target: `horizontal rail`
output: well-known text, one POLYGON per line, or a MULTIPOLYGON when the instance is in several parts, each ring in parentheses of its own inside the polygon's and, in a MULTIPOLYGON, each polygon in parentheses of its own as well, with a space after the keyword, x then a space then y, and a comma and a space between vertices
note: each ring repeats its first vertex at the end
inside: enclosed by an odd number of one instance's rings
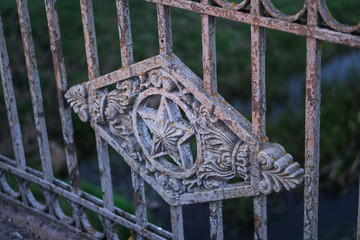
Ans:
MULTIPOLYGON (((162 189, 148 173, 149 168, 145 168, 124 150, 122 136, 113 136, 107 126, 90 121, 96 135, 102 195, 102 200, 81 190, 80 185, 71 118, 71 111, 63 96, 67 88, 67 81, 65 64, 61 47, 60 28, 55 4, 57 0, 44 0, 46 9, 57 88, 59 107, 65 145, 70 184, 54 178, 53 173, 38 72, 27 4, 27 0, 17 0, 22 38, 33 106, 43 172, 27 167, 21 140, 20 129, 11 79, 11 74, 5 46, 5 39, 0 18, 0 66, 15 156, 15 161, 0 154, 0 196, 8 200, 56 221, 61 221, 81 235, 103 239, 118 239, 117 226, 121 225, 134 231, 135 240, 152 239, 166 239, 183 240, 184 236, 182 205, 209 201, 210 219, 210 239, 223 240, 222 205, 221 200, 225 199, 254 196, 255 239, 267 239, 267 203, 266 196, 261 194, 259 189, 262 171, 258 153, 267 140, 265 115, 266 111, 265 70, 266 28, 285 32, 306 38, 307 44, 305 134, 305 177, 304 200, 304 239, 318 239, 318 208, 320 123, 321 41, 335 43, 360 48, 360 24, 348 26, 339 23, 331 17, 326 5, 326 0, 306 0, 302 8, 297 14, 291 15, 284 14, 277 10, 270 0, 244 0, 238 4, 224 0, 144 0, 156 4, 158 21, 159 50, 161 54, 134 64, 129 7, 128 0, 116 0, 117 20, 119 32, 122 68, 106 75, 100 74, 92 0, 80 0, 89 79, 84 85, 90 96, 87 107, 92 111, 95 97, 104 87, 114 84, 121 90, 121 80, 138 77, 141 81, 147 77, 146 72, 161 67, 176 79, 180 79, 185 90, 205 106, 235 134, 251 146, 251 181, 240 182, 206 191, 174 193, 167 189, 162 189), (217 92, 215 17, 222 18, 251 25, 251 43, 252 119, 251 123, 233 108, 217 92), (202 19, 203 79, 199 78, 172 53, 171 6, 200 14, 202 19), (134 197, 135 215, 114 206, 108 144, 121 154, 131 168, 134 197), (147 222, 144 180, 150 184, 170 206, 173 234, 147 222), (86 208, 99 215, 104 228, 103 234, 92 228, 85 213, 86 208), (38 202, 32 194, 30 187, 31 182, 37 185, 44 191, 46 205, 38 202), (66 198, 71 205, 73 214, 69 217, 63 213, 58 203, 58 195, 66 198), (4 172, 14 175, 19 183, 20 193, 11 189, 7 184, 4 172), (320 24, 318 17, 323 19, 324 24, 320 24)), ((358 215, 358 239, 360 232, 360 201, 358 215)))
POLYGON ((80 195, 78 195, 70 191, 70 185, 55 179, 53 184, 43 179, 43 174, 33 169, 29 168, 26 168, 30 170, 25 172, 17 168, 11 162, 15 163, 15 161, 0 154, 0 168, 16 176, 21 179, 34 183, 45 189, 55 193, 64 197, 70 201, 80 205, 88 209, 93 211, 99 215, 117 223, 130 229, 139 232, 144 236, 151 239, 171 239, 173 235, 169 232, 149 223, 144 227, 143 227, 135 223, 137 218, 133 215, 115 207, 114 212, 112 212, 103 208, 103 201, 89 194, 80 191, 80 195), (157 228, 157 232, 153 231, 157 228))
POLYGON ((312 37, 321 40, 350 46, 360 48, 360 36, 346 33, 339 32, 319 27, 311 27, 297 23, 293 23, 268 17, 260 16, 238 11, 230 10, 185 0, 179 0, 175 1, 171 0, 145 0, 150 2, 178 8, 202 14, 205 14, 244 23, 267 28, 286 32, 305 37, 312 37))

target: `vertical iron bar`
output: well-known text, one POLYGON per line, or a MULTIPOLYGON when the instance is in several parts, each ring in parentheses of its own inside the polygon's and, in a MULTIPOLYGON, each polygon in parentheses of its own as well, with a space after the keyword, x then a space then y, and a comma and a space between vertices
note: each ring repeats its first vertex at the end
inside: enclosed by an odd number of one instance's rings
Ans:
MULTIPOLYGON (((320 41, 312 38, 307 38, 306 43, 306 54, 307 59, 306 70, 306 83, 305 112, 305 154, 304 199, 304 240, 318 239, 318 206, 319 184, 320 139, 320 114, 321 92, 321 45, 320 41)), ((317 1, 307 1, 307 9, 308 25, 313 27, 317 26, 318 20, 317 1)))
POLYGON ((100 73, 98 55, 96 37, 94 21, 93 10, 92 0, 80 0, 81 11, 85 43, 85 47, 87 59, 88 71, 89 80, 93 79, 100 76, 100 73))
POLYGON ((47 132, 44 113, 42 95, 41 91, 40 80, 35 53, 34 44, 33 40, 29 14, 27 0, 17 0, 17 5, 22 38, 23 43, 28 76, 30 88, 31 97, 32 101, 35 124, 38 136, 37 136, 39 147, 40 156, 45 180, 52 182, 53 180, 53 172, 51 160, 50 151, 47 132))
MULTIPOLYGON (((24 150, 20 125, 17 109, 17 107, 14 90, 9 60, 6 45, 5 35, 3 29, 2 19, 0 13, 0 72, 7 111, 8 120, 10 128, 11 135, 14 154, 17 165, 17 167, 24 171, 25 171, 26 167, 26 160, 24 150)), ((22 182, 19 182, 19 190, 22 197, 22 201, 25 203, 27 202, 26 197, 26 193, 27 191, 22 182)))
MULTIPOLYGON (((132 184, 134 191, 134 195, 135 215, 137 220, 137 224, 141 226, 145 227, 147 223, 147 215, 146 206, 145 193, 144 182, 140 175, 133 170, 131 172, 132 180, 132 184)), ((136 234, 136 239, 143 239, 143 238, 140 234, 136 234)))
POLYGON ((3 89, 7 111, 8 121, 9 123, 11 136, 15 159, 17 163, 17 165, 21 170, 25 170, 26 166, 26 162, 24 150, 23 146, 21 129, 18 115, 16 102, 11 72, 7 50, 6 45, 5 38, 1 16, 0 13, 0 71, 2 82, 3 89))
POLYGON ((133 54, 133 45, 131 31, 131 25, 130 18, 129 5, 128 0, 116 0, 117 16, 118 27, 120 43, 121 58, 122 62, 122 67, 125 67, 130 65, 134 63, 133 54))
MULTIPOLYGON (((92 0, 80 0, 84 35, 88 69, 89 81, 100 76, 100 72, 97 48, 95 27, 94 20, 92 0)), ((96 132, 95 133, 100 175, 101 185, 103 194, 103 198, 104 208, 110 211, 114 210, 113 196, 111 175, 110 170, 110 162, 108 150, 108 146, 105 140, 96 132)), ((116 237, 115 229, 109 221, 105 220, 105 224, 106 232, 108 238, 116 237)), ((92 95, 95 93, 91 92, 90 94, 92 95)))
POLYGON ((321 53, 320 42, 315 39, 307 38, 307 65, 306 76, 305 123, 305 162, 304 207, 304 239, 318 239, 318 205, 319 183, 319 160, 320 156, 319 152, 320 148, 320 111, 321 91, 320 87, 321 83, 320 73, 321 69, 321 53))
MULTIPOLYGON (((253 25, 251 27, 251 43, 252 79, 252 125, 253 133, 261 139, 266 136, 266 123, 265 118, 266 114, 266 99, 265 76, 265 59, 266 41, 266 37, 265 28, 253 25)), ((251 4, 252 4, 252 14, 262 14, 262 8, 259 0, 253 0, 251 4)))
POLYGON ((159 4, 156 5, 157 9, 158 28, 159 44, 160 54, 170 56, 172 53, 172 41, 171 20, 171 14, 170 7, 159 4))
MULTIPOLYGON (((217 92, 217 78, 216 73, 217 75, 216 64, 216 34, 215 17, 204 14, 201 15, 202 33, 202 51, 203 71, 204 89, 208 94, 212 95, 217 92)), ((202 4, 209 4, 209 0, 202 0, 202 4)))
MULTIPOLYGON (((114 211, 114 204, 111 173, 110 165, 110 161, 108 151, 108 145, 104 138, 103 140, 99 134, 95 134, 97 145, 97 151, 99 162, 99 167, 101 186, 102 191, 103 195, 103 200, 104 208, 110 211, 114 211)), ((108 219, 104 219, 104 226, 106 233, 107 238, 115 240, 118 239, 117 233, 117 229, 116 224, 111 223, 108 219)))
POLYGON ((70 185, 73 192, 79 193, 80 187, 80 181, 79 176, 78 163, 76 153, 76 149, 74 139, 74 133, 71 115, 71 109, 69 105, 64 100, 64 94, 67 90, 67 78, 63 54, 61 40, 61 36, 58 15, 56 8, 56 0, 44 0, 46 10, 48 26, 49 30, 50 44, 52 55, 55 74, 59 107, 62 129, 63 136, 65 148, 66 159, 69 177, 70 185))
POLYGON ((113 194, 111 178, 110 163, 108 153, 108 144, 101 138, 99 134, 96 134, 97 150, 98 157, 99 161, 99 170, 100 174, 101 186, 103 194, 103 200, 105 209, 106 207, 109 211, 113 211, 114 209, 113 194))
POLYGON ((210 216, 210 239, 213 240, 222 240, 223 238, 223 224, 222 205, 222 201, 217 201, 213 202, 209 202, 210 216))
POLYGON ((173 206, 171 205, 170 207, 171 221, 173 237, 173 240, 184 240, 184 236, 183 221, 182 207, 181 205, 177 206, 173 206))
MULTIPOLYGON (((131 31, 131 26, 129 6, 128 0, 116 0, 117 16, 118 27, 120 42, 120 48, 122 64, 122 67, 126 67, 134 63, 133 52, 133 45, 131 31)), ((146 204, 145 195, 144 181, 138 173, 131 169, 132 180, 132 184, 134 191, 134 198, 135 212, 137 223, 141 226, 145 227, 147 222, 146 204)), ((144 238, 137 232, 134 237, 138 240, 142 240, 144 238)))
MULTIPOLYGON (((265 28, 253 25, 251 27, 251 40, 252 80, 252 128, 253 134, 257 136, 260 140, 266 138, 266 123, 265 121, 266 105, 265 76, 265 59, 266 41, 265 28)), ((253 202, 254 204, 254 221, 255 225, 254 240, 263 240, 267 239, 267 199, 265 195, 254 196, 253 202)), ((259 0, 251 0, 251 14, 258 15, 263 13, 263 8, 259 0)), ((253 181, 255 181, 257 187, 259 179, 259 167, 257 163, 254 168, 253 181)))
MULTIPOLYGON (((216 57, 216 30, 215 17, 204 14, 201 15, 202 39, 202 52, 203 72, 204 90, 210 95, 217 93, 217 80, 216 57)), ((219 240, 223 239, 223 228, 222 205, 222 201, 217 201, 215 202, 209 202, 210 239, 215 240, 219 240)), ((210 0, 202 0, 201 3, 205 4, 209 4, 210 0)))

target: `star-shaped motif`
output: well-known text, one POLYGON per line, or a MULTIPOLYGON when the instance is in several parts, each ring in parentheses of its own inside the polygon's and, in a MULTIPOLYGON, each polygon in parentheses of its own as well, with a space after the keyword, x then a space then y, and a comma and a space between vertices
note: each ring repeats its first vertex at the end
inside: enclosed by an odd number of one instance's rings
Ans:
POLYGON ((138 111, 139 114, 152 134, 152 141, 150 153, 154 159, 169 155, 174 162, 184 170, 193 165, 193 159, 189 143, 188 141, 194 134, 193 128, 189 122, 183 119, 179 108, 175 103, 163 96, 162 96, 158 110, 148 107, 144 107, 138 111))

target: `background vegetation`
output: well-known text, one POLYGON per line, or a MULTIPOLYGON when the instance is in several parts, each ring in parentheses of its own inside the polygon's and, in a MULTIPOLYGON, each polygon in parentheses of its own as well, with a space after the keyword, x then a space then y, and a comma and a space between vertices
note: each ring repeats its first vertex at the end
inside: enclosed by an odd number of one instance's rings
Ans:
MULTIPOLYGON (((305 38, 267 29, 267 45, 266 66, 268 118, 267 130, 270 140, 282 144, 303 166, 304 146, 304 94, 305 76, 305 38), (295 90, 289 83, 292 78, 295 83, 295 90)), ((357 98, 360 94, 360 77, 355 70, 345 79, 337 79, 331 82, 323 79, 322 91, 321 124, 321 186, 325 189, 339 189, 336 194, 342 192, 357 181, 360 159, 360 102, 357 98)), ((217 18, 217 59, 219 92, 250 120, 251 71, 250 52, 250 26, 217 18)), ((41 170, 32 115, 32 108, 29 93, 15 1, 11 0, 0 0, 0 9, 4 25, 17 99, 28 165, 41 170)), ((56 93, 52 62, 49 47, 48 31, 43 0, 29 1, 30 14, 41 80, 49 137, 53 146, 53 152, 63 147, 57 104, 54 100, 56 93)), ((64 54, 67 69, 69 86, 87 81, 87 70, 79 2, 72 0, 59 0, 57 4, 60 21, 64 54)), ((200 15, 175 8, 172 12, 172 19, 174 46, 174 53, 199 76, 202 76, 200 15)), ((105 74, 121 67, 121 63, 116 16, 115 1, 106 1, 94 0, 95 18, 101 74, 105 74)), ((133 35, 135 61, 139 61, 158 54, 158 47, 155 5, 139 0, 130 0, 131 16, 133 35)), ((74 116, 74 124, 79 162, 84 162, 96 155, 95 142, 92 129, 88 125, 81 122, 74 116)), ((224 211, 229 225, 250 228, 252 223, 251 199, 245 199, 224 204, 224 211)), ((356 0, 346 0, 342 1, 328 0, 329 9, 334 17, 345 23, 354 24, 360 20, 360 2, 356 0)), ((6 155, 11 155, 3 92, 0 90, 0 124, 5 127, 0 127, 0 152, 6 155)), ((334 44, 323 43, 323 65, 337 57, 349 54, 355 49, 334 44)), ((273 2, 279 9, 287 13, 296 13, 301 7, 304 1, 283 0, 273 2)), ((281 197, 274 199, 275 214, 282 211, 283 201, 281 197)), ((66 180, 66 171, 60 169, 56 176, 66 180)), ((84 187, 86 191, 95 192, 98 186, 94 186, 92 191, 90 187, 84 187)), ((89 182, 84 182, 83 186, 89 186, 89 182)))

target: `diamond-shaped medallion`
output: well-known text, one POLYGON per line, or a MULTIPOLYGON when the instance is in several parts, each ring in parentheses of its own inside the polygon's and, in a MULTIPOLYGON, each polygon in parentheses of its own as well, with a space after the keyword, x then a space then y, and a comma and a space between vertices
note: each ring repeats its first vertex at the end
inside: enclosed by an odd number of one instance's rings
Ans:
POLYGON ((251 133, 251 124, 219 95, 210 96, 203 89, 203 82, 174 55, 166 57, 159 55, 77 86, 72 87, 65 96, 82 121, 89 121, 96 132, 124 157, 125 161, 171 205, 185 204, 218 200, 263 194, 294 188, 303 181, 304 172, 281 145, 269 143, 267 139, 259 139, 251 133))

